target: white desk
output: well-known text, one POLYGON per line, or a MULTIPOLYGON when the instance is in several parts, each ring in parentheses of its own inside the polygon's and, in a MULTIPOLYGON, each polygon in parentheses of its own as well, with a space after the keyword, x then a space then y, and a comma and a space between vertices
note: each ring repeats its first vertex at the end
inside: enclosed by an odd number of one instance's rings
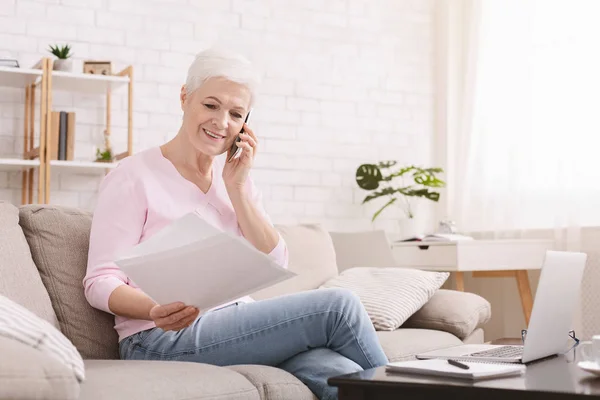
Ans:
POLYGON ((396 242, 392 244, 392 250, 397 266, 433 271, 447 271, 455 274, 456 289, 464 292, 464 272, 472 272, 474 277, 515 277, 518 286, 526 322, 528 325, 533 305, 533 299, 528 277, 527 270, 541 269, 546 251, 553 249, 553 242, 549 240, 475 240, 455 242, 396 242))

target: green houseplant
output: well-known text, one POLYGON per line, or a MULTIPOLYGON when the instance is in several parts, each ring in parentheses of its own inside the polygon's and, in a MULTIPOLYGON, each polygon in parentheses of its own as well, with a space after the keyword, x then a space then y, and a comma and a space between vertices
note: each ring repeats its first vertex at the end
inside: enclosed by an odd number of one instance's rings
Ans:
POLYGON ((63 71, 72 71, 72 56, 71 49, 70 45, 66 44, 64 46, 54 45, 55 46, 50 45, 48 51, 52 54, 58 58, 53 61, 53 69, 63 71))
POLYGON ((99 162, 107 162, 109 163, 113 161, 113 157, 111 152, 110 150, 106 150, 102 151, 100 149, 96 149, 96 161, 99 162))
POLYGON ((108 163, 113 162, 113 155, 109 132, 108 133, 105 129, 104 134, 104 150, 99 149, 101 148, 96 148, 96 162, 106 162, 108 163))
POLYGON ((423 198, 437 202, 440 196, 439 192, 432 189, 445 187, 445 182, 437 177, 437 174, 444 173, 443 169, 438 167, 430 168, 421 168, 414 165, 398 168, 396 161, 386 161, 375 164, 361 164, 356 171, 356 182, 360 188, 370 192, 361 203, 363 204, 381 197, 388 197, 388 201, 373 214, 372 222, 388 207, 398 202, 399 199, 403 200, 402 208, 408 219, 413 219, 414 215, 411 206, 410 198, 423 198), (397 181, 401 182, 396 187, 392 184, 397 181))

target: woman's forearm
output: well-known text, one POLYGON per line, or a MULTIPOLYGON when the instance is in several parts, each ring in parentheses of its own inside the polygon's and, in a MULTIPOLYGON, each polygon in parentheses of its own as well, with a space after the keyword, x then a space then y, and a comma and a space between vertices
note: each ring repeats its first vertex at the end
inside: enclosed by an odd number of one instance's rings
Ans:
POLYGON ((237 217, 238 223, 245 238, 257 249, 262 252, 268 254, 276 247, 279 241, 279 234, 267 221, 260 213, 250 199, 244 188, 227 188, 228 193, 237 217))
POLYGON ((144 293, 127 285, 122 285, 113 290, 109 297, 108 304, 110 311, 117 315, 129 318, 145 320, 152 320, 149 315, 151 308, 157 304, 154 301, 144 293))

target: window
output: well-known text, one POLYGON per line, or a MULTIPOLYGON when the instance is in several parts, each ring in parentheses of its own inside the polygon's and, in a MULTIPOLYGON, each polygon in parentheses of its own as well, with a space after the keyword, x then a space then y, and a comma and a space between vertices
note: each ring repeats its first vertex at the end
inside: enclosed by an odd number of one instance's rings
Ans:
POLYGON ((481 11, 481 21, 476 49, 475 76, 466 79, 474 79, 473 106, 470 121, 471 125, 466 162, 466 180, 463 184, 463 229, 470 230, 545 228, 572 225, 600 225, 600 43, 600 25, 597 20, 600 13, 600 1, 588 0, 517 0, 483 0, 481 11))

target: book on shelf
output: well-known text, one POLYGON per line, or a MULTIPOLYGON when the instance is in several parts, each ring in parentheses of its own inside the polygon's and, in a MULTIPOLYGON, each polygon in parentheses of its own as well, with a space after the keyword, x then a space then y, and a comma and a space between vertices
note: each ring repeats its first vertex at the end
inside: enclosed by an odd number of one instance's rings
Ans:
POLYGON ((75 112, 53 111, 51 115, 51 121, 49 134, 50 136, 50 143, 49 156, 50 160, 73 160, 74 154, 75 126, 75 112))

